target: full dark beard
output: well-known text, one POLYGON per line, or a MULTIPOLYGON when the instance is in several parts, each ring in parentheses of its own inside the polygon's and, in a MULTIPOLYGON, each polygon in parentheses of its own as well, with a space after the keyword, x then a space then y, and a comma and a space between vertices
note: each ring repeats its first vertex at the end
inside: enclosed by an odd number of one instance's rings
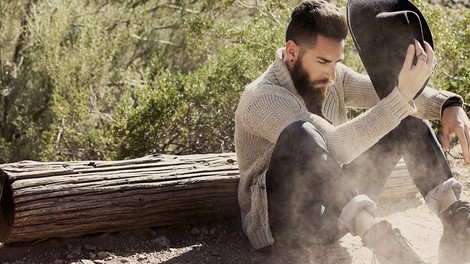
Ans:
POLYGON ((322 111, 321 111, 323 103, 325 99, 326 92, 330 84, 330 80, 327 78, 319 80, 310 81, 307 74, 303 68, 301 64, 301 60, 297 60, 291 73, 292 78, 294 85, 298 92, 303 98, 309 112, 323 117, 322 111))

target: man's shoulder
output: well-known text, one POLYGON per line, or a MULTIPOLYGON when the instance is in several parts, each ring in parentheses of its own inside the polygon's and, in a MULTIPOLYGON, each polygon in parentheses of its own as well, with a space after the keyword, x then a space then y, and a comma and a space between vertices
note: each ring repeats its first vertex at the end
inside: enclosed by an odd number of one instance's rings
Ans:
POLYGON ((293 92, 286 87, 283 86, 276 73, 277 68, 275 62, 268 67, 266 71, 262 74, 255 80, 246 86, 241 97, 238 108, 238 111, 242 111, 247 107, 251 105, 257 105, 263 102, 269 102, 270 105, 276 104, 276 102, 283 102, 284 104, 288 101, 292 101, 295 105, 299 104, 298 100, 293 92))
POLYGON ((295 95, 286 88, 278 84, 269 81, 257 79, 257 80, 251 83, 246 87, 244 93, 243 91, 242 99, 249 100, 253 100, 257 98, 264 97, 280 96, 283 97, 295 97, 295 95))
POLYGON ((237 109, 237 113, 239 114, 253 108, 262 108, 266 109, 271 108, 278 104, 296 106, 300 106, 300 104, 293 94, 286 88, 274 83, 269 82, 265 82, 261 80, 256 80, 247 86, 244 91, 240 99, 237 109))

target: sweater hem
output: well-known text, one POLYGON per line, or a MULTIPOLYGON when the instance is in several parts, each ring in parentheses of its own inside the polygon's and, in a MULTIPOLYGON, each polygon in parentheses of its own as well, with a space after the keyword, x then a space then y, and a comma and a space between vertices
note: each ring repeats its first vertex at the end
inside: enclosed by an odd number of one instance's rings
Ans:
POLYGON ((392 92, 387 99, 391 109, 392 109, 392 113, 395 113, 399 120, 400 120, 411 114, 415 113, 417 110, 415 105, 413 101, 409 102, 406 102, 405 98, 403 97, 398 89, 398 87, 396 87, 392 92))
POLYGON ((264 230, 260 230, 246 234, 253 248, 258 249, 260 249, 264 247, 269 246, 274 244, 274 240, 273 237, 264 230))
POLYGON ((459 100, 462 104, 463 106, 463 101, 462 97, 458 95, 454 95, 447 91, 439 91, 437 94, 432 97, 431 98, 432 104, 429 106, 436 105, 439 107, 429 107, 428 110, 431 114, 431 115, 437 119, 439 119, 441 116, 443 109, 442 107, 447 100, 453 97, 458 98, 459 100))

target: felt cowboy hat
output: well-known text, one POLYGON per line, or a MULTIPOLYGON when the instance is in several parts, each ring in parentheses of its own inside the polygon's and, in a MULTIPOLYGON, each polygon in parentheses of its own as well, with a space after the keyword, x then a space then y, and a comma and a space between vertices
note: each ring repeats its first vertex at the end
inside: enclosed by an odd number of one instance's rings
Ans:
MULTIPOLYGON (((359 55, 379 97, 382 98, 388 95, 396 86, 398 82, 398 75, 403 65, 408 45, 414 43, 414 39, 418 40, 424 48, 424 41, 428 42, 432 48, 433 46, 432 34, 424 17, 417 7, 407 0, 349 0, 347 4, 347 17, 349 29, 359 55)), ((424 89, 426 83, 418 94, 424 89)))

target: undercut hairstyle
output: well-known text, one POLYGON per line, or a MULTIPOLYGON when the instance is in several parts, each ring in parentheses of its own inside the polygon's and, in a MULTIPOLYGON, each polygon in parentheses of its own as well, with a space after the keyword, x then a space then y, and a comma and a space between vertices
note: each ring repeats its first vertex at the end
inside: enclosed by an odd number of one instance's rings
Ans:
POLYGON ((343 13, 334 5, 322 0, 311 0, 302 3, 294 9, 291 15, 291 20, 286 31, 286 42, 290 40, 294 41, 298 45, 304 44, 305 45, 314 46, 318 35, 321 35, 327 38, 339 41, 345 40, 348 30, 346 19, 343 13))

